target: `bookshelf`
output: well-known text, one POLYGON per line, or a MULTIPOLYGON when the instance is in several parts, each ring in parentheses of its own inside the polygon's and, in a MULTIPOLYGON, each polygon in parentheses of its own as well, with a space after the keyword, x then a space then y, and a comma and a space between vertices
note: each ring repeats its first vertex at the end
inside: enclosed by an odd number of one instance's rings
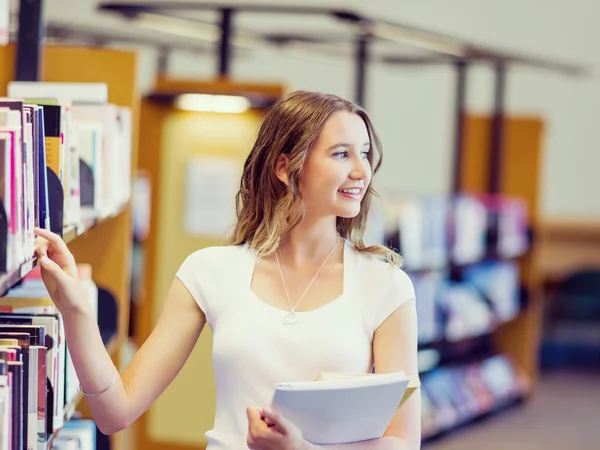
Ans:
MULTIPOLYGON (((505 118, 504 146, 501 150, 500 166, 496 168, 501 173, 500 186, 500 194, 522 197, 527 205, 531 238, 530 248, 527 253, 518 258, 522 284, 528 294, 529 300, 516 319, 499 327, 494 334, 495 343, 500 350, 510 355, 516 360, 527 379, 529 387, 527 392, 532 393, 538 378, 538 351, 540 343, 543 306, 540 281, 537 268, 539 264, 539 248, 537 238, 541 225, 539 206, 544 134, 545 126, 542 118, 533 116, 509 116, 505 118)), ((488 166, 490 155, 488 143, 492 127, 492 117, 471 114, 466 117, 464 150, 461 161, 463 172, 460 188, 470 192, 485 192, 489 175, 480 169, 488 166)))
MULTIPOLYGON (((525 207, 526 215, 519 228, 522 240, 528 244, 521 251, 510 254, 498 254, 497 248, 489 248, 490 243, 494 244, 500 233, 498 228, 493 228, 492 236, 486 235, 486 252, 467 264, 450 260, 446 261, 446 272, 441 272, 451 283, 466 284, 485 294, 480 300, 489 306, 494 289, 488 273, 478 280, 473 274, 473 269, 497 266, 511 269, 513 278, 503 279, 503 284, 512 284, 516 289, 511 296, 511 313, 502 320, 493 319, 482 325, 474 332, 450 341, 444 337, 439 341, 425 343, 422 348, 442 351, 445 355, 437 369, 423 375, 423 434, 426 439, 439 438, 460 427, 529 399, 535 394, 543 312, 543 302, 538 268, 540 263, 538 233, 540 229, 539 200, 540 163, 543 153, 544 121, 539 117, 507 115, 504 119, 504 129, 499 160, 493 169, 498 179, 499 188, 496 194, 489 195, 491 148, 489 144, 493 118, 485 115, 466 114, 463 122, 464 132, 462 146, 457 163, 460 167, 458 185, 460 195, 486 199, 483 203, 500 198, 510 201, 518 201, 525 207)), ((476 315, 475 310, 463 306, 463 313, 457 306, 453 314, 476 315)), ((435 268, 422 270, 428 277, 437 272, 435 268)), ((441 322, 447 327, 449 318, 446 313, 441 322)), ((468 297, 473 293, 466 289, 460 294, 468 297)), ((499 309, 491 307, 496 315, 499 309)), ((452 303, 460 299, 453 296, 452 303)), ((492 224, 496 220, 492 214, 492 224)))
POLYGON ((528 391, 528 378, 514 355, 494 343, 494 338, 501 328, 519 319, 523 310, 517 261, 528 252, 527 223, 522 201, 514 198, 499 199, 493 196, 463 193, 459 195, 408 194, 402 195, 387 193, 382 195, 385 224, 380 243, 399 249, 404 261, 404 270, 412 280, 417 298, 418 338, 418 357, 422 386, 422 435, 424 440, 434 439, 484 416, 519 402, 528 391), (497 216, 502 216, 502 225, 495 237, 491 233, 497 216))
MULTIPOLYGON (((132 219, 131 203, 130 198, 100 217, 84 217, 80 222, 62 229, 62 235, 78 264, 90 265, 94 282, 102 292, 100 302, 114 301, 116 309, 116 321, 114 333, 105 342, 109 353, 119 369, 123 343, 128 339, 130 297, 130 284, 132 241, 131 237, 132 219)), ((131 180, 136 171, 137 157, 137 139, 139 111, 139 96, 137 84, 137 56, 135 52, 106 49, 70 46, 42 46, 40 81, 52 82, 89 83, 106 83, 108 90, 108 103, 131 109, 131 180)), ((8 83, 14 79, 16 50, 13 44, 0 48, 0 95, 6 96, 8 83)), ((16 270, 0 275, 0 294, 4 295, 9 288, 17 284, 36 264, 35 258, 29 258, 16 270)), ((76 410, 84 418, 92 418, 83 396, 79 394, 65 409, 65 417, 69 419, 76 410)), ((129 448, 124 444, 129 429, 111 436, 111 449, 129 448)))

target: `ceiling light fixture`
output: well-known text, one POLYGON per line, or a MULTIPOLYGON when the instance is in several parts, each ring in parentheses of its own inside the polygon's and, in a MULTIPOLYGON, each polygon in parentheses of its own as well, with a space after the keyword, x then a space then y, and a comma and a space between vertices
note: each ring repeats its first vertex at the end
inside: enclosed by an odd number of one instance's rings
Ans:
POLYGON ((242 96, 187 93, 177 96, 175 101, 176 107, 182 110, 201 112, 234 113, 240 114, 247 111, 251 106, 249 99, 242 96))

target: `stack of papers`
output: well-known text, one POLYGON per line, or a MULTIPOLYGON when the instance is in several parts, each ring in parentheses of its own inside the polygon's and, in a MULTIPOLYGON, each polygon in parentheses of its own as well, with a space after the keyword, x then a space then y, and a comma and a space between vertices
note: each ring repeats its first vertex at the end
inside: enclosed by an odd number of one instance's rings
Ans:
POLYGON ((299 427, 305 439, 314 444, 341 444, 381 438, 395 413, 420 385, 419 380, 413 380, 403 372, 385 374, 375 374, 321 373, 315 381, 280 383, 276 385, 271 407, 299 427))

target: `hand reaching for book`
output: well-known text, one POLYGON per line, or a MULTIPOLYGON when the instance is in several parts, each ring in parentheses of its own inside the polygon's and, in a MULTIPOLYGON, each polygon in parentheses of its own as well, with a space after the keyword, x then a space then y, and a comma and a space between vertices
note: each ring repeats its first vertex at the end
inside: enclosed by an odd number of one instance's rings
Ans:
POLYGON ((84 302, 84 297, 83 288, 78 276, 77 266, 74 258, 66 244, 60 236, 45 229, 35 228, 34 232, 37 236, 35 240, 35 248, 38 258, 38 263, 41 267, 41 273, 43 281, 54 303, 61 313, 80 308, 84 302))

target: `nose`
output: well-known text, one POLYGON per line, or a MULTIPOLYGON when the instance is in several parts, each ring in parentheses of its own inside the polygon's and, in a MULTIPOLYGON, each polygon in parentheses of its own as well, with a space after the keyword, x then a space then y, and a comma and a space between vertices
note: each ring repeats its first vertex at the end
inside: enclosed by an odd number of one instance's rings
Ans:
POLYGON ((352 170, 350 174, 350 178, 354 180, 365 180, 370 174, 370 167, 369 162, 365 159, 360 157, 356 158, 353 158, 353 165, 352 170))

